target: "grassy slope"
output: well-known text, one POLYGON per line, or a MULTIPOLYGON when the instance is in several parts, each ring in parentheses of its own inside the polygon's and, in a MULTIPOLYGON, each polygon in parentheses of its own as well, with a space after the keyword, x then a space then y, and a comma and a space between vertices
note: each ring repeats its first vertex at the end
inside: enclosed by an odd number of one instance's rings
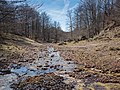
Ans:
MULTIPOLYGON (((108 90, 120 90, 120 83, 119 85, 120 77, 120 27, 117 27, 109 31, 101 32, 100 35, 97 36, 92 39, 91 39, 84 41, 80 41, 76 43, 75 42, 67 43, 67 45, 55 46, 55 48, 59 50, 61 53, 62 57, 63 57, 67 60, 75 60, 81 65, 83 65, 83 67, 80 66, 79 68, 84 71, 84 70, 88 73, 83 74, 77 73, 72 73, 72 75, 73 77, 85 79, 85 76, 97 75, 98 83, 95 84, 100 86, 104 85, 104 87, 108 90)), ((90 86, 90 88, 94 90, 92 87, 94 86, 90 86)), ((79 89, 82 90, 84 89, 79 89)))
POLYGON ((105 71, 108 70, 108 71, 112 71, 114 72, 116 70, 120 71, 120 36, 118 36, 120 33, 120 27, 116 27, 114 30, 110 31, 106 31, 105 33, 101 33, 100 35, 95 37, 94 39, 90 39, 85 41, 81 41, 77 43, 71 42, 72 43, 67 43, 67 45, 61 46, 56 47, 62 52, 62 56, 67 59, 77 60, 78 62, 82 63, 87 67, 95 67, 99 69, 101 69, 105 71), (65 52, 68 51, 70 52, 65 52))
POLYGON ((1 39, 2 37, 2 41, 0 43, 0 69, 5 68, 7 68, 10 64, 14 63, 23 64, 25 63, 22 63, 27 61, 30 62, 37 58, 37 53, 35 52, 38 52, 40 48, 41 45, 42 47, 42 45, 38 43, 33 40, 23 37, 11 34, 2 34, 1 39))

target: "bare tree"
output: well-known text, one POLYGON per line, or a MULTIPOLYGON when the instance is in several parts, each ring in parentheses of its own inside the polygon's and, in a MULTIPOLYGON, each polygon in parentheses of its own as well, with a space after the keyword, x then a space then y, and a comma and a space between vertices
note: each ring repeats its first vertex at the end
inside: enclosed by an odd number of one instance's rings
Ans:
POLYGON ((2 32, 15 34, 27 37, 35 40, 38 41, 51 42, 53 38, 57 43, 59 39, 58 34, 58 30, 63 33, 61 29, 60 30, 60 26, 57 21, 56 24, 52 22, 52 19, 50 19, 49 14, 48 16, 46 12, 42 12, 38 11, 40 12, 36 11, 43 5, 43 3, 38 5, 35 7, 35 5, 30 6, 26 1, 27 0, 16 0, 12 1, 2 0, 0 2, 0 31, 2 32), (25 3, 20 3, 23 2, 25 3), (18 3, 20 4, 15 4, 18 3))
POLYGON ((68 10, 67 15, 68 19, 68 23, 71 34, 71 39, 73 39, 73 25, 72 14, 72 10, 68 10))
MULTIPOLYGON (((76 9, 74 11, 74 20, 75 26, 74 24, 75 30, 83 30, 84 28, 84 32, 85 30, 87 34, 88 32, 87 37, 92 37, 100 33, 101 30, 104 29, 105 26, 109 25, 110 22, 114 20, 116 11, 120 11, 116 9, 118 8, 116 7, 115 6, 115 2, 116 2, 118 1, 112 0, 83 0, 85 1, 80 1, 80 3, 76 9)), ((119 1, 117 2, 119 3, 119 1)), ((117 6, 119 6, 118 4, 117 6)))

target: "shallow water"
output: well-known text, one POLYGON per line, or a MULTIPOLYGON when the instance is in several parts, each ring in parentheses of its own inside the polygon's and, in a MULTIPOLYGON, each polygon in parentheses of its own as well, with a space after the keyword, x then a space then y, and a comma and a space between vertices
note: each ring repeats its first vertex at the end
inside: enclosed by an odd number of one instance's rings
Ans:
POLYGON ((6 74, 8 75, 6 75, 1 76, 0 74, 0 90, 12 90, 10 87, 10 86, 12 83, 17 81, 17 77, 19 77, 15 74, 6 74))
MULTIPOLYGON (((14 65, 12 66, 17 66, 13 68, 12 67, 11 72, 16 74, 20 76, 25 75, 29 76, 33 76, 42 75, 42 74, 54 72, 59 71, 64 71, 68 72, 73 71, 74 68, 78 66, 72 61, 66 61, 61 57, 60 56, 59 52, 49 51, 45 53, 49 56, 42 58, 40 58, 32 63, 27 64, 29 65, 23 66, 18 66, 14 65)), ((50 49, 53 50, 55 49, 50 49)))
POLYGON ((37 56, 41 56, 39 58, 32 63, 28 63, 26 66, 22 66, 15 64, 14 63, 11 67, 11 74, 8 75, 8 78, 6 75, 0 76, 1 81, 0 86, 1 84, 0 89, 1 90, 13 90, 10 88, 10 84, 12 84, 11 82, 16 80, 19 77, 35 76, 43 75, 44 74, 54 72, 52 73, 64 71, 65 72, 70 72, 74 70, 75 67, 76 69, 77 65, 72 61, 66 61, 61 57, 59 52, 55 51, 54 48, 48 48, 48 51, 44 51, 39 53, 41 54, 37 56), (4 78, 6 77, 11 80, 11 81, 7 80, 6 82, 4 78), (5 83, 3 85, 1 83, 5 83), (12 77, 12 80, 11 79, 12 77), (8 89, 5 89, 6 88, 8 89))
MULTIPOLYGON (((73 77, 69 76, 68 72, 73 72, 74 69, 78 69, 76 68, 81 66, 83 65, 79 65, 72 61, 66 61, 60 56, 60 52, 54 50, 54 48, 48 48, 48 51, 44 51, 40 52, 38 56, 39 58, 31 63, 28 63, 24 66, 19 65, 15 64, 11 65, 11 74, 1 75, 0 76, 0 90, 11 90, 13 89, 9 87, 14 83, 18 82, 19 79, 22 78, 22 80, 27 78, 29 76, 37 76, 44 75, 44 74, 53 72, 55 75, 60 76, 64 78, 63 82, 65 82, 67 84, 74 84, 72 85, 76 87, 72 90, 80 90, 82 88, 84 90, 93 90, 91 89, 100 90, 110 90, 104 85, 106 84, 100 83, 96 83, 92 82, 91 78, 95 78, 97 76, 93 75, 88 78, 85 78, 86 81, 82 81, 81 79, 77 79, 73 77), (87 87, 85 86, 88 85, 87 87)), ((83 74, 87 71, 80 71, 82 72, 78 72, 83 74)), ((44 90, 44 88, 42 89, 44 90)), ((119 90, 118 88, 117 90, 119 90)))

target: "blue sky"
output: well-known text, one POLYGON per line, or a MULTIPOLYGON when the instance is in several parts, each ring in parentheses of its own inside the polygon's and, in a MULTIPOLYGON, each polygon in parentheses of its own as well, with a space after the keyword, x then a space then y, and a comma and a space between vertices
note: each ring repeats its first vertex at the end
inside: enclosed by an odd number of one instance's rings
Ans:
POLYGON ((40 11, 43 10, 41 11, 46 11, 47 14, 48 12, 48 14, 52 19, 52 20, 60 22, 61 28, 65 31, 69 31, 67 29, 66 22, 67 16, 66 18, 67 10, 70 9, 74 9, 78 4, 79 0, 30 0, 30 3, 35 3, 33 4, 38 3, 44 2, 42 3, 44 3, 43 6, 42 6, 40 11))

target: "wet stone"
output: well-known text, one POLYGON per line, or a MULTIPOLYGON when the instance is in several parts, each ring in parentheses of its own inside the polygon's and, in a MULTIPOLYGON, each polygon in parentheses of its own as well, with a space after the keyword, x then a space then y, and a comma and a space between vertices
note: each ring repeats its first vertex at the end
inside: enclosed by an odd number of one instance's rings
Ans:
POLYGON ((49 65, 45 65, 47 66, 43 66, 45 67, 49 67, 49 65))
POLYGON ((66 59, 66 61, 72 61, 72 59, 66 59))
POLYGON ((22 82, 19 83, 19 85, 14 84, 13 86, 14 90, 41 90, 42 87, 43 89, 44 90, 72 90, 73 86, 69 85, 64 83, 63 80, 64 80, 63 77, 58 76, 52 73, 48 74, 47 74, 39 76, 31 77, 27 79, 22 82))
POLYGON ((42 68, 42 70, 47 70, 49 68, 42 68))
POLYGON ((81 68, 80 70, 80 68, 76 68, 75 67, 74 72, 80 72, 85 71, 81 68))
MULTIPOLYGON (((12 74, 10 73, 6 73, 11 75, 14 74, 16 75, 12 77, 18 81, 16 82, 12 82, 15 84, 8 83, 10 82, 6 83, 5 81, 5 85, 10 84, 8 87, 9 89, 6 90, 72 90, 73 86, 72 84, 72 86, 67 84, 63 82, 64 80, 64 78, 59 76, 60 75, 55 75, 54 73, 63 71, 68 72, 73 71, 76 66, 77 65, 73 63, 75 62, 69 61, 65 61, 61 56, 60 58, 60 53, 54 50, 54 48, 52 48, 47 51, 49 52, 45 51, 41 52, 42 57, 36 60, 33 60, 33 62, 24 63, 26 64, 24 66, 17 64, 12 64, 10 67, 10 72, 12 72, 12 74), (11 88, 10 88, 10 85, 11 85, 11 88), (16 78, 17 76, 17 79, 16 78)), ((4 76, 0 77, 3 78, 3 77, 4 76)), ((0 90, 2 90, 1 88, 0 90)))
POLYGON ((11 71, 9 70, 2 69, 4 70, 0 70, 0 75, 11 74, 11 71))
POLYGON ((40 67, 41 69, 42 65, 40 65, 36 67, 40 67))
POLYGON ((99 85, 95 85, 93 86, 95 90, 108 90, 103 86, 99 85))

